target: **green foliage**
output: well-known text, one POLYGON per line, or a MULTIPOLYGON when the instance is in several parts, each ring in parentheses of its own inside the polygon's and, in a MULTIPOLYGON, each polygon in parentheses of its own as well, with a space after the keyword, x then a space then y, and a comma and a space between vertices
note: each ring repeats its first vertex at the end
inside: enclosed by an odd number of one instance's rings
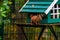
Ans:
POLYGON ((0 40, 2 39, 0 35, 0 40))
POLYGON ((0 25, 2 25, 3 20, 4 22, 3 18, 6 18, 8 15, 10 11, 10 9, 9 5, 12 5, 10 4, 12 3, 7 0, 3 0, 5 1, 1 1, 0 6, 0 25))
POLYGON ((24 5, 25 1, 26 0, 19 0, 19 6, 22 7, 24 5))
POLYGON ((0 8, 0 17, 6 17, 9 11, 10 11, 10 7, 8 6, 8 2, 4 1, 2 2, 4 3, 0 4, 1 5, 0 8))

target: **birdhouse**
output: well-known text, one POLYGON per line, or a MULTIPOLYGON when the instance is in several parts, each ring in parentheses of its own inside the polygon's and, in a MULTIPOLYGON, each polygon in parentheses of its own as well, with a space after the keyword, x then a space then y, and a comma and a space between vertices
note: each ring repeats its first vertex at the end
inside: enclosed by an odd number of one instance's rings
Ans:
MULTIPOLYGON (((36 14, 34 13, 38 13, 41 14, 46 15, 43 19, 42 21, 41 19, 41 23, 44 24, 49 23, 47 24, 54 23, 59 23, 60 21, 60 1, 58 0, 28 0, 19 11, 19 12, 24 13, 28 13, 28 14, 32 13, 36 14)), ((28 16, 27 22, 29 23, 31 21, 29 17, 28 16)))

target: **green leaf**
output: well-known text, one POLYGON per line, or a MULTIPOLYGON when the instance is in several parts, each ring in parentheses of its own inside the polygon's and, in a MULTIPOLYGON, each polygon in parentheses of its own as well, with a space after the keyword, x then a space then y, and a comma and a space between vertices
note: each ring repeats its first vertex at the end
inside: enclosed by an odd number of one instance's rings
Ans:
POLYGON ((2 22, 0 20, 0 25, 2 25, 2 22))
POLYGON ((1 15, 2 17, 6 17, 6 15, 2 13, 1 15))
POLYGON ((12 5, 11 4, 13 3, 9 1, 8 4, 12 5))
POLYGON ((2 25, 2 18, 0 18, 0 25, 2 25))
POLYGON ((6 11, 3 11, 2 14, 6 13, 6 11))
POLYGON ((8 3, 8 1, 3 1, 3 5, 7 5, 8 3))
POLYGON ((0 8, 0 11, 4 11, 5 9, 2 5, 0 8))
POLYGON ((10 6, 6 5, 6 9, 9 9, 9 7, 10 6))

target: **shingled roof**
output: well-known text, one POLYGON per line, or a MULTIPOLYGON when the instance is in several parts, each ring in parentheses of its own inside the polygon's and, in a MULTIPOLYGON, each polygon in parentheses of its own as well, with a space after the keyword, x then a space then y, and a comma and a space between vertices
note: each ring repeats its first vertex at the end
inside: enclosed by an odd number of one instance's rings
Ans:
POLYGON ((34 13, 44 13, 48 14, 48 13, 57 2, 59 0, 49 1, 42 1, 44 2, 40 1, 30 1, 28 0, 24 5, 19 11, 20 12, 31 13, 31 12, 34 13))

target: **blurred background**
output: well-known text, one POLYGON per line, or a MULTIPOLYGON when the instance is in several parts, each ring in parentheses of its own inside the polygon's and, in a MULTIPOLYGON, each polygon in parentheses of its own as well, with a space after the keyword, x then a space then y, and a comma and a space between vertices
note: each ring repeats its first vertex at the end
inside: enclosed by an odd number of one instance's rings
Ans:
MULTIPOLYGON (((27 0, 0 0, 0 40, 26 40, 26 38, 27 37, 28 40, 38 40, 39 34, 41 30, 41 28, 39 27, 24 27, 23 30, 24 30, 26 37, 24 35, 24 33, 22 31, 20 27, 19 27, 15 24, 13 23, 26 23, 27 21, 28 14, 23 13, 23 14, 18 12, 23 5, 24 5, 27 0)), ((55 40, 54 36, 50 30, 49 28, 46 28, 41 38, 39 39, 42 40, 55 40)), ((58 39, 60 40, 60 27, 58 26, 53 26, 54 30, 58 36, 58 39)))

